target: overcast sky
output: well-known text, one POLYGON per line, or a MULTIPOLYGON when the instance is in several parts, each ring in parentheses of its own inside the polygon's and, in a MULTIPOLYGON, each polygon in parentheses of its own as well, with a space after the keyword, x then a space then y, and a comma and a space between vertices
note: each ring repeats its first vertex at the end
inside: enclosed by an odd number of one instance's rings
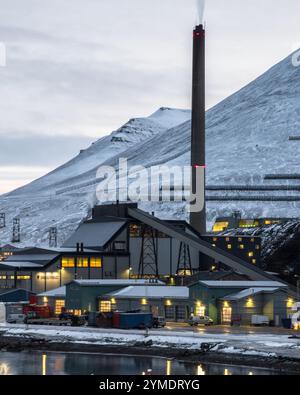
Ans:
MULTIPOLYGON (((130 118, 149 115, 161 106, 190 108, 192 29, 197 20, 196 0, 0 0, 0 39, 7 47, 7 67, 0 67, 0 193, 10 190, 46 173, 69 159, 94 140, 118 128, 130 118)), ((207 0, 205 16, 207 32, 207 106, 210 107, 246 84, 288 55, 300 40, 300 0, 207 0)))

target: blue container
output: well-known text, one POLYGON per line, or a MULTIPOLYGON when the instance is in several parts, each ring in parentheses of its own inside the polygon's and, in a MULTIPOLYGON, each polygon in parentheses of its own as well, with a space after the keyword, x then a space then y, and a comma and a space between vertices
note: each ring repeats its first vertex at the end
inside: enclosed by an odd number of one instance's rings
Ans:
POLYGON ((292 327, 292 320, 290 319, 282 319, 282 322, 283 328, 287 329, 291 329, 292 327))
POLYGON ((120 313, 120 329, 137 329, 152 328, 153 324, 153 315, 150 313, 120 313))

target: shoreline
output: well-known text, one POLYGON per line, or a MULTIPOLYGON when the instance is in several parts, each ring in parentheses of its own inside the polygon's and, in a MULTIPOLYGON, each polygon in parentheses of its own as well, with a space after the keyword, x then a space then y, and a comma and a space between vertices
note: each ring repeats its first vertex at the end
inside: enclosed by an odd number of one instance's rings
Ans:
POLYGON ((159 347, 140 345, 141 344, 121 345, 102 345, 85 342, 61 342, 36 338, 22 338, 15 336, 2 336, 0 338, 0 352, 28 352, 32 351, 39 352, 60 352, 90 354, 100 354, 148 357, 168 359, 175 359, 179 362, 183 363, 206 364, 212 364, 240 366, 272 370, 275 372, 289 374, 287 373, 300 374, 300 359, 286 357, 270 356, 266 357, 254 355, 230 354, 223 353, 216 351, 207 351, 184 349, 173 347, 172 349, 159 347))

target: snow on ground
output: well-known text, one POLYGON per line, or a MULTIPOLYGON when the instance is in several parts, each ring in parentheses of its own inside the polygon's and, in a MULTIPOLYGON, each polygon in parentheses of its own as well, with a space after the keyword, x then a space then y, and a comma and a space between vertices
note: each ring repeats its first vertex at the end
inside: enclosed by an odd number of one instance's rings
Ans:
MULTIPOLYGON (((84 218, 88 217, 91 207, 95 204, 96 172, 100 165, 117 166, 119 157, 128 158, 129 166, 142 165, 146 167, 163 164, 176 165, 190 165, 190 111, 162 108, 147 118, 135 118, 109 136, 100 139, 69 162, 41 178, 0 198, 0 212, 6 212, 8 227, 0 230, 0 245, 11 241, 11 221, 16 215, 21 218, 22 240, 21 245, 47 246, 49 226, 57 226, 59 230, 59 242, 63 242, 84 218)), ((290 141, 289 136, 300 136, 300 113, 299 108, 300 86, 300 67, 294 67, 289 56, 246 87, 222 102, 207 112, 207 184, 212 185, 274 185, 274 181, 264 181, 264 175, 271 173, 300 173, 299 164, 299 141, 290 141)), ((207 204, 209 227, 217 216, 230 214, 238 208, 246 216, 299 217, 300 202, 226 202, 214 201, 207 204)), ((141 208, 155 212, 160 218, 187 218, 184 203, 142 203, 141 208)), ((299 185, 299 181, 279 181, 275 184, 299 185)), ((295 194, 300 196, 300 192, 279 192, 284 195, 295 194)))
POLYGON ((208 343, 214 346, 212 351, 230 354, 241 354, 251 356, 271 357, 282 356, 291 357, 300 359, 300 339, 295 339, 285 335, 263 334, 227 334, 222 333, 218 334, 185 331, 187 332, 166 331, 166 329, 145 331, 133 330, 128 331, 115 329, 85 328, 80 328, 70 327, 66 328, 58 327, 14 325, 0 325, 0 332, 6 336, 41 338, 51 341, 60 342, 73 342, 85 344, 112 345, 122 345, 133 346, 142 342, 151 342, 152 347, 166 348, 173 347, 180 349, 195 350, 200 349, 202 343, 208 343))

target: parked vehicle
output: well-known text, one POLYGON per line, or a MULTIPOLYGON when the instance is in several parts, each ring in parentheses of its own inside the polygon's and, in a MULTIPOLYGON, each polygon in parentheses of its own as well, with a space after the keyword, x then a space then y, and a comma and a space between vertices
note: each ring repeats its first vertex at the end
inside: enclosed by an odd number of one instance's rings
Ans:
POLYGON ((213 321, 210 317, 206 316, 193 316, 188 320, 188 324, 191 326, 195 326, 202 325, 209 326, 213 325, 214 322, 213 321))
POLYGON ((251 324, 254 326, 268 326, 270 325, 270 321, 268 317, 263 315, 252 315, 251 320, 251 324))
POLYGON ((153 327, 156 328, 162 328, 166 326, 166 321, 164 317, 158 316, 160 317, 153 317, 153 327))
POLYGON ((7 318, 7 323, 14 324, 23 324, 25 321, 26 316, 23 314, 9 314, 7 318))

